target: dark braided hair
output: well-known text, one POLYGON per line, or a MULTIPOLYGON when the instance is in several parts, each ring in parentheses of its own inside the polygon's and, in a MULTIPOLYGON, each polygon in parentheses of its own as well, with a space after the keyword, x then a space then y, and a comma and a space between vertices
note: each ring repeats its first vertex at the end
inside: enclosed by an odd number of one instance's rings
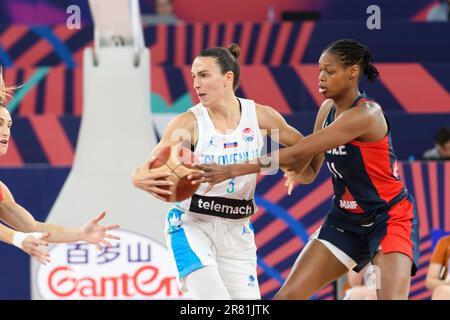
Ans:
POLYGON ((373 82, 380 74, 376 67, 374 66, 373 61, 371 54, 366 46, 354 40, 348 39, 342 39, 336 41, 332 43, 323 50, 323 52, 329 52, 337 56, 343 64, 344 66, 359 65, 364 74, 367 78, 369 82, 373 82))
POLYGON ((222 47, 209 48, 201 52, 198 56, 201 57, 215 57, 218 65, 220 66, 222 74, 224 74, 229 71, 232 71, 234 75, 233 84, 233 89, 235 90, 239 87, 240 70, 240 66, 238 60, 240 53, 240 49, 238 45, 233 43, 226 48, 222 47))

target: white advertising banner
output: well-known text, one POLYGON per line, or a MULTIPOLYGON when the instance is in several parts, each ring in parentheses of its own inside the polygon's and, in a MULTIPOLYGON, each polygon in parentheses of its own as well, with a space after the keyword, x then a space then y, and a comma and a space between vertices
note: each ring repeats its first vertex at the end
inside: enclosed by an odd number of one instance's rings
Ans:
POLYGON ((121 240, 114 243, 112 248, 105 248, 101 251, 94 246, 86 243, 59 244, 53 246, 50 250, 51 264, 41 265, 37 268, 37 287, 41 298, 54 300, 65 299, 167 299, 187 299, 186 294, 182 294, 178 289, 175 266, 166 247, 150 238, 136 233, 123 230, 119 230, 110 233, 120 236, 121 240))

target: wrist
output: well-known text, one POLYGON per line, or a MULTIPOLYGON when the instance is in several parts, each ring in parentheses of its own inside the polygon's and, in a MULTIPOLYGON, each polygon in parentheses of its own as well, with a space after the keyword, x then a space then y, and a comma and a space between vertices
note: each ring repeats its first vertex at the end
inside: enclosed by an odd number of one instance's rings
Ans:
POLYGON ((272 156, 267 154, 262 156, 257 159, 258 161, 259 168, 262 169, 270 168, 272 164, 272 156))
POLYGON ((75 231, 75 236, 76 234, 75 238, 79 240, 75 240, 78 241, 84 241, 85 239, 84 240, 85 236, 85 233, 83 232, 83 228, 79 227, 81 228, 76 228, 75 231))
POLYGON ((21 249, 23 249, 23 243, 26 238, 30 236, 31 236, 37 239, 41 239, 44 237, 44 233, 40 232, 38 232, 24 233, 19 231, 15 231, 13 235, 13 240, 12 244, 17 247, 21 249))
POLYGON ((13 234, 12 244, 20 249, 22 249, 22 244, 25 239, 28 235, 28 234, 19 231, 15 231, 13 234))
POLYGON ((298 162, 296 157, 298 156, 296 155, 294 155, 291 150, 291 147, 287 147, 289 148, 283 148, 279 150, 278 151, 278 162, 280 167, 289 167, 293 166, 294 163, 298 162))
POLYGON ((231 164, 233 165, 230 165, 230 167, 228 171, 228 174, 227 179, 230 179, 237 176, 237 172, 236 170, 237 168, 235 164, 231 164))

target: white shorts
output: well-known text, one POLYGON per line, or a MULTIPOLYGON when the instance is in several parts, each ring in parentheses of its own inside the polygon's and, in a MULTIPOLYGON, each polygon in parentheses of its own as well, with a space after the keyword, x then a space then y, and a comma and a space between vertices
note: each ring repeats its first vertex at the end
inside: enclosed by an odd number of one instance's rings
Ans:
POLYGON ((190 212, 186 212, 174 206, 169 212, 166 221, 165 233, 168 247, 173 256, 178 273, 178 278, 181 291, 186 292, 188 288, 186 288, 184 278, 192 272, 205 266, 216 266, 222 279, 232 299, 260 299, 260 294, 256 271, 257 265, 256 249, 253 228, 250 222, 250 218, 235 220, 221 218, 190 212))

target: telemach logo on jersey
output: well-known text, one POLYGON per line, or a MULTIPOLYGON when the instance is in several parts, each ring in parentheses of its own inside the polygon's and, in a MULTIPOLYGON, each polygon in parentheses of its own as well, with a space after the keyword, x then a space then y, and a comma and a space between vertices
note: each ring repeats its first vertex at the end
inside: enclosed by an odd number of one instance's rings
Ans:
POLYGON ((191 202, 189 210, 193 212, 203 214, 215 216, 232 219, 239 219, 250 216, 254 214, 254 205, 252 199, 248 200, 242 200, 232 199, 221 197, 212 197, 202 196, 195 194, 191 197, 191 202))
POLYGON ((135 233, 122 230, 111 232, 122 238, 111 248, 106 248, 101 251, 94 246, 84 243, 60 244, 53 246, 50 251, 51 263, 45 266, 39 266, 37 273, 37 285, 39 293, 42 299, 168 299, 187 298, 178 289, 175 268, 171 262, 168 250, 162 245, 149 238, 135 233))

